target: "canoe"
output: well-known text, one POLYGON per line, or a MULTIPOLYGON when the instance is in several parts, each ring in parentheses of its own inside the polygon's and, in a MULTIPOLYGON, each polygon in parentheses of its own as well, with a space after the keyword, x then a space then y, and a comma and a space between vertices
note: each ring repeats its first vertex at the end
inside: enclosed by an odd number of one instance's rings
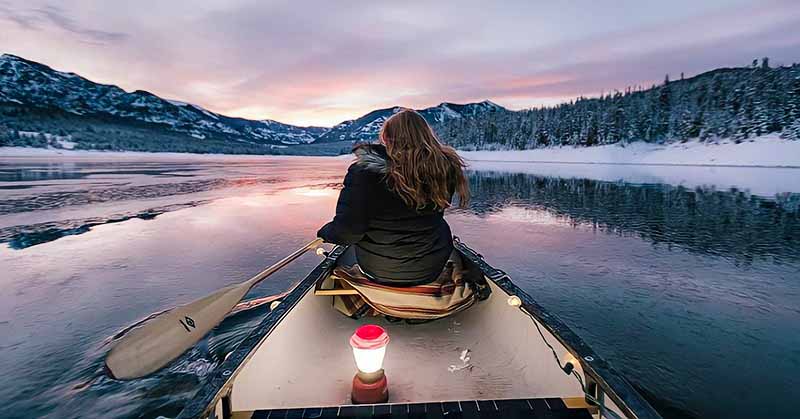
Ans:
POLYGON ((468 266, 480 269, 492 289, 490 297, 452 316, 421 324, 410 324, 372 317, 355 320, 341 315, 331 307, 331 297, 317 291, 315 286, 329 276, 344 247, 334 247, 319 265, 272 309, 259 324, 206 379, 197 393, 185 406, 178 418, 355 418, 386 417, 421 418, 430 417, 489 418, 493 417, 568 418, 661 418, 629 383, 560 320, 536 303, 531 296, 516 286, 508 275, 486 263, 481 255, 456 238, 454 244, 468 266), (376 324, 384 328, 390 337, 383 365, 388 384, 388 403, 352 404, 351 387, 356 368, 349 340, 355 329, 364 324, 376 324))

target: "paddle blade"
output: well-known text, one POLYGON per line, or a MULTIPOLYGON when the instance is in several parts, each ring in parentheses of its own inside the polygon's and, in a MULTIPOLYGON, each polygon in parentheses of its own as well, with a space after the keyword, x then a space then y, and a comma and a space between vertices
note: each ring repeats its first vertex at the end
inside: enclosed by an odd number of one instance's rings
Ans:
POLYGON ((139 378, 157 371, 178 357, 194 345, 223 320, 245 295, 250 288, 246 283, 224 288, 206 297, 162 313, 128 332, 113 347, 106 357, 106 366, 109 373, 113 378, 123 380, 139 378))

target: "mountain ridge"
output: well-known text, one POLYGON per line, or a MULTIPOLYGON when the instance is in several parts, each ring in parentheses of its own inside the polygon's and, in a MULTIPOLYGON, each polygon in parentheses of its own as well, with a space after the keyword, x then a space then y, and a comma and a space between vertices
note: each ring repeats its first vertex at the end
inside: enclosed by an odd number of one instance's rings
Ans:
POLYGON ((210 135, 230 136, 234 140, 250 142, 254 144, 299 144, 312 142, 326 128, 318 127, 299 127, 271 120, 251 120, 228 116, 213 112, 193 104, 169 100, 144 90, 125 91, 116 85, 97 83, 74 73, 59 71, 43 64, 10 54, 3 54, 0 58, 0 100, 36 108, 54 108, 77 115, 106 115, 148 123, 165 125, 172 131, 181 132, 200 139, 210 135))
MULTIPOLYGON (((71 72, 60 71, 41 63, 11 54, 1 54, 0 59, 0 107, 13 108, 20 112, 35 112, 41 116, 51 112, 69 119, 71 124, 80 123, 79 119, 114 118, 114 125, 136 124, 141 129, 149 128, 156 131, 165 131, 199 141, 211 138, 219 142, 240 143, 248 147, 248 152, 263 147, 265 152, 286 146, 337 141, 373 141, 383 121, 402 107, 386 108, 372 111, 357 118, 339 123, 333 127, 297 126, 269 119, 254 120, 224 115, 187 102, 164 98, 145 90, 126 91, 116 85, 98 83, 71 72), (332 129, 341 139, 328 134, 332 129)), ((505 109, 489 101, 477 103, 459 104, 444 102, 437 106, 420 110, 424 115, 437 116, 438 120, 476 116, 485 108, 505 109)), ((25 126, 23 132, 36 131, 25 126)))
MULTIPOLYGON (((405 108, 400 106, 395 106, 387 108, 376 109, 356 119, 348 120, 334 126, 320 136, 317 140, 319 142, 356 141, 369 141, 377 137, 383 122, 394 114, 405 108)), ((508 111, 507 109, 488 100, 481 102, 462 104, 443 102, 436 106, 417 110, 430 124, 445 123, 449 120, 478 117, 487 112, 498 111, 508 111)))

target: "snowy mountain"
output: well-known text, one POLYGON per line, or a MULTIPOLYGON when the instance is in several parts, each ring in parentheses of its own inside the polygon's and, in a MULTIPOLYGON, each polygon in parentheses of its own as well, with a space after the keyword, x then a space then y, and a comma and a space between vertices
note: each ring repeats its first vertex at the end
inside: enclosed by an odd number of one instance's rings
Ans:
POLYGON ((21 108, 19 110, 48 111, 87 118, 112 117, 118 123, 126 123, 187 135, 200 140, 208 138, 258 145, 305 144, 312 142, 327 129, 319 127, 300 127, 269 120, 257 121, 231 117, 212 112, 195 105, 174 101, 166 100, 146 91, 139 90, 129 93, 116 86, 96 83, 74 74, 57 71, 45 65, 5 53, 0 58, 0 106, 21 108))
MULTIPOLYGON (((318 138, 317 142, 356 141, 374 141, 377 137, 381 127, 388 118, 402 109, 401 106, 376 110, 356 119, 340 123, 324 133, 318 138)), ((457 104, 444 102, 434 107, 418 110, 430 124, 436 126, 463 119, 473 119, 480 118, 491 112, 510 112, 501 106, 487 100, 479 103, 457 104)))
MULTIPOLYGON (((342 141, 374 141, 384 121, 402 108, 398 107, 375 110, 359 118, 341 123, 332 128, 294 126, 271 120, 250 120, 222 115, 192 104, 163 98, 142 90, 128 92, 116 86, 96 83, 73 73, 61 72, 42 64, 4 53, 0 58, 0 111, 6 117, 0 127, 11 131, 9 143, 33 146, 57 146, 65 141, 81 148, 159 151, 180 151, 242 153, 271 153, 278 147, 308 144, 323 144, 342 141)), ((477 119, 492 112, 510 112, 489 100, 478 103, 463 104, 445 103, 419 111, 432 125, 439 126, 463 119, 477 119)))

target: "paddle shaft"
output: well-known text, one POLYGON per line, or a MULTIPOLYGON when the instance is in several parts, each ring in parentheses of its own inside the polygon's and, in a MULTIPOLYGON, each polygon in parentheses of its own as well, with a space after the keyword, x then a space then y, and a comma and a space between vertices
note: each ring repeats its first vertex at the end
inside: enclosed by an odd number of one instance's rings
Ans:
POLYGON ((164 312, 144 322, 124 335, 109 352, 106 358, 106 365, 109 375, 118 379, 132 379, 142 377, 160 369, 192 347, 223 320, 226 316, 242 299, 250 289, 306 252, 320 245, 323 239, 317 238, 276 263, 265 269, 247 281, 226 287, 200 299, 164 312))
POLYGON ((248 290, 250 289, 265 279, 272 274, 290 263, 309 250, 317 247, 323 243, 323 239, 317 238, 294 252, 283 259, 270 266, 247 281, 242 284, 250 283, 248 290))

